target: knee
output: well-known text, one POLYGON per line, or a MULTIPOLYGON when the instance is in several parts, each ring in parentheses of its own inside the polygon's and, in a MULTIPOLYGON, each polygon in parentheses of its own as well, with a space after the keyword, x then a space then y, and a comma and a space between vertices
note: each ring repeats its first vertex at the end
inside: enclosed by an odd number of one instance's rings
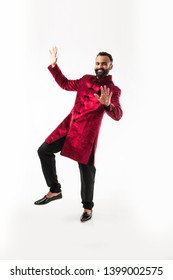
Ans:
POLYGON ((37 152, 39 157, 40 157, 45 154, 45 145, 44 144, 46 143, 44 143, 38 148, 37 152))

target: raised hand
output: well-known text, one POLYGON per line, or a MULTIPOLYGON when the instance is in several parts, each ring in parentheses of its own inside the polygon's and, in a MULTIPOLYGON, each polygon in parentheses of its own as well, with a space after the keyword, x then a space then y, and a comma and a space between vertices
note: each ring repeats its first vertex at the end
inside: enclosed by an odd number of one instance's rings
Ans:
POLYGON ((96 93, 94 94, 95 96, 101 104, 106 105, 104 106, 109 106, 111 102, 112 92, 110 92, 110 88, 107 88, 107 86, 102 86, 100 87, 101 93, 101 95, 96 94, 96 93))
POLYGON ((53 67, 56 65, 58 57, 57 59, 57 47, 55 46, 56 47, 52 47, 51 50, 49 50, 51 56, 50 57, 50 63, 52 66, 53 67))

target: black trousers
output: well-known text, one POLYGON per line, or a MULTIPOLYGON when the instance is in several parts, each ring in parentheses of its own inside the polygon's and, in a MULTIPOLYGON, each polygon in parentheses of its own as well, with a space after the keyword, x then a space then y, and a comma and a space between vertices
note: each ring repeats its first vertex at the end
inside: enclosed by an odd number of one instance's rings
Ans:
MULTIPOLYGON (((57 192, 61 192, 61 184, 59 183, 57 174, 56 169, 55 153, 56 153, 60 152, 63 146, 65 139, 65 137, 62 138, 50 144, 48 144, 45 142, 40 146, 38 150, 38 154, 40 159, 43 173, 47 184, 50 189, 50 191, 54 193, 57 192)), ((83 208, 88 209, 92 209, 94 205, 93 200, 94 189, 95 177, 96 169, 94 165, 93 164, 94 156, 94 152, 92 151, 88 164, 82 164, 78 162, 80 174, 81 184, 81 196, 83 207, 83 208)))

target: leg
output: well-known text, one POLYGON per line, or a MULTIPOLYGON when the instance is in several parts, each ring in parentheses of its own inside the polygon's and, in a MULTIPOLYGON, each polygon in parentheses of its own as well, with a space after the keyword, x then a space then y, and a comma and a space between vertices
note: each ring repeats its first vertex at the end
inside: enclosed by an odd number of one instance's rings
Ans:
POLYGON ((50 189, 50 191, 44 198, 44 202, 43 199, 42 199, 36 202, 35 204, 44 204, 48 202, 50 198, 51 200, 54 196, 54 199, 61 198, 61 186, 59 182, 58 183, 58 178, 56 172, 56 166, 55 157, 54 153, 55 153, 59 152, 62 148, 65 140, 65 137, 62 138, 50 144, 48 144, 45 142, 40 146, 38 150, 38 154, 40 159, 43 173, 47 184, 50 189))
POLYGON ((92 209, 94 205, 93 200, 94 188, 95 176, 96 170, 95 166, 90 165, 86 165, 79 163, 80 176, 81 180, 81 195, 83 207, 85 209, 92 209))
POLYGON ((86 165, 79 163, 80 176, 81 180, 81 195, 84 212, 82 216, 81 215, 81 220, 82 222, 91 219, 92 215, 92 209, 94 205, 93 200, 94 189, 95 177, 96 169, 94 165, 93 164, 94 158, 94 154, 93 150, 88 163, 87 165, 86 165))

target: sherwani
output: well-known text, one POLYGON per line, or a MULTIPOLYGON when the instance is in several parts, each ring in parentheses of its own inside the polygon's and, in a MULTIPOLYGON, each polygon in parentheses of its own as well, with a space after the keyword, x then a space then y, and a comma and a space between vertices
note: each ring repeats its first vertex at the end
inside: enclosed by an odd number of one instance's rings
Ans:
POLYGON ((113 119, 117 121, 121 119, 122 115, 122 111, 121 106, 119 101, 121 90, 113 83, 111 75, 106 76, 98 79, 96 75, 84 75, 82 78, 74 80, 70 80, 65 77, 58 66, 52 67, 51 64, 48 68, 55 80, 62 89, 70 91, 75 91, 77 92, 75 101, 74 106, 71 111, 67 116, 57 127, 46 139, 46 143, 50 144, 63 137, 66 137, 63 147, 61 151, 61 155, 65 156, 83 164, 87 164, 92 151, 95 155, 100 127, 102 120, 103 116, 105 113, 113 119), (94 93, 100 94, 100 87, 106 85, 112 93, 111 103, 108 109, 102 104, 98 100, 94 95, 94 93))

